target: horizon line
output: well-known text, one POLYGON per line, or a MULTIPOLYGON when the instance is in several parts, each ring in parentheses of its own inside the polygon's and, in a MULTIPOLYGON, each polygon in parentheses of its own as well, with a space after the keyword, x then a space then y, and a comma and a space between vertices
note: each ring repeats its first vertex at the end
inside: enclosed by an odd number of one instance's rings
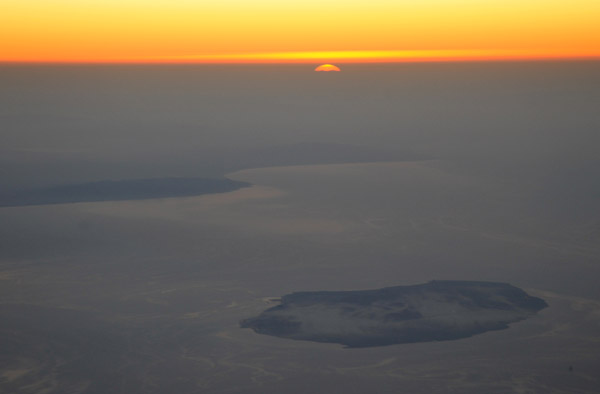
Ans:
POLYGON ((439 62, 473 62, 506 61, 571 60, 600 60, 600 52, 580 51, 506 50, 354 50, 350 51, 300 51, 249 53, 171 55, 157 56, 129 57, 66 57, 60 58, 36 57, 5 59, 0 59, 0 64, 155 64, 271 64, 354 63, 406 63, 439 62))

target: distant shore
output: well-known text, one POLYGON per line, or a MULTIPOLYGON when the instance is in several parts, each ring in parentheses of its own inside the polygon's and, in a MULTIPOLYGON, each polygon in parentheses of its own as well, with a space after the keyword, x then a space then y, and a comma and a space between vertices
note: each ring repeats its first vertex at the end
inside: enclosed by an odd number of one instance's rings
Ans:
POLYGON ((251 186, 250 183, 223 178, 198 178, 170 177, 168 178, 157 178, 118 180, 110 180, 95 182, 59 185, 50 187, 27 190, 4 195, 0 195, 0 207, 9 207, 90 202, 137 200, 194 196, 208 194, 229 192, 251 186))

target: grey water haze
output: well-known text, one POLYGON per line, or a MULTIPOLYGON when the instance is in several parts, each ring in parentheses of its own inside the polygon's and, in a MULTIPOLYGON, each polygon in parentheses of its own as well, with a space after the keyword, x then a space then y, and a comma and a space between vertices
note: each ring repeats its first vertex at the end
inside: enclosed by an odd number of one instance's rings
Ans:
POLYGON ((342 392, 415 393, 598 392, 600 297, 600 63, 594 61, 343 65, 341 73, 315 73, 311 65, 0 65, 0 196, 28 196, 38 205, 0 206, 0 393, 273 393, 342 392), (349 350, 338 344, 298 341, 257 334, 238 325, 273 306, 273 298, 297 292, 350 291, 414 285, 435 280, 507 282, 548 303, 548 307, 506 329, 451 341, 398 344, 349 350), (194 184, 184 193, 167 180, 225 179, 228 187, 201 194, 194 184), (98 185, 108 185, 112 198, 96 198, 98 185))

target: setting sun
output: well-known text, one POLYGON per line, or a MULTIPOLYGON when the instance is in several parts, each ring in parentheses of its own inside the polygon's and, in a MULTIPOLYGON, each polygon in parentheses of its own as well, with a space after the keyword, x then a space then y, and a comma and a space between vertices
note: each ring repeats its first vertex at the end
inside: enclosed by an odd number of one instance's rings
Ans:
POLYGON ((337 72, 341 71, 340 68, 334 65, 328 64, 324 64, 319 66, 315 69, 315 71, 320 72, 329 72, 333 71, 337 72))

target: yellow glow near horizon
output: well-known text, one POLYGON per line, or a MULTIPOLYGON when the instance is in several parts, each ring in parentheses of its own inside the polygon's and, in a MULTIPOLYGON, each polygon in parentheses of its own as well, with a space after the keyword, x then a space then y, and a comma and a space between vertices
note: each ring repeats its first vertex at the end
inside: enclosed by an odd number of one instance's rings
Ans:
POLYGON ((315 68, 315 71, 318 72, 340 72, 341 70, 340 68, 334 65, 328 64, 322 64, 315 68))
POLYGON ((600 57, 600 0, 338 0, 221 0, 217 1, 187 0, 5 0, 0 3, 0 61, 80 62, 316 62, 448 60, 589 57, 600 57))

